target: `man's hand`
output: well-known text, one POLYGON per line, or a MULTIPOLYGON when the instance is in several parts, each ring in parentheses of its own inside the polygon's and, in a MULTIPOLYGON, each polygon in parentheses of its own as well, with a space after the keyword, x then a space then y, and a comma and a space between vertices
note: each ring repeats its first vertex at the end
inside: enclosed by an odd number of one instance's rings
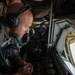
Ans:
POLYGON ((32 75, 33 70, 33 66, 29 63, 25 63, 25 66, 24 66, 20 68, 19 68, 18 72, 19 72, 23 75, 32 75))
POLYGON ((13 75, 32 75, 33 70, 33 66, 29 63, 24 62, 25 64, 25 65, 19 68, 16 74, 13 75))

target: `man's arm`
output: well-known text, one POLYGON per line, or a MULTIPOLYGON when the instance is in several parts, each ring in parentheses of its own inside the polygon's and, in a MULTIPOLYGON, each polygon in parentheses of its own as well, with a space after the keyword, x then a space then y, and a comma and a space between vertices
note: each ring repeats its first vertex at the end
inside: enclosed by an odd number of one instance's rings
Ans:
POLYGON ((2 52, 4 56, 4 53, 8 55, 6 56, 10 61, 12 66, 13 63, 14 65, 19 67, 17 73, 16 74, 20 73, 18 74, 21 75, 19 74, 24 75, 31 75, 33 71, 33 67, 30 63, 23 61, 19 53, 20 48, 19 45, 20 40, 18 36, 19 35, 13 34, 15 35, 11 36, 10 40, 9 40, 5 43, 4 44, 2 47, 2 51, 4 52, 2 52))

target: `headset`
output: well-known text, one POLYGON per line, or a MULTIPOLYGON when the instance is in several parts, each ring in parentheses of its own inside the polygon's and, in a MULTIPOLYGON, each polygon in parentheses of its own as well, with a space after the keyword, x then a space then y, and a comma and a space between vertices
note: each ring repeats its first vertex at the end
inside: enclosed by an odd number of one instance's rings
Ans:
POLYGON ((19 22, 18 16, 22 13, 28 10, 31 10, 31 8, 29 4, 25 4, 27 5, 23 5, 17 13, 12 13, 7 15, 6 18, 5 22, 7 27, 11 28, 17 26, 19 22))

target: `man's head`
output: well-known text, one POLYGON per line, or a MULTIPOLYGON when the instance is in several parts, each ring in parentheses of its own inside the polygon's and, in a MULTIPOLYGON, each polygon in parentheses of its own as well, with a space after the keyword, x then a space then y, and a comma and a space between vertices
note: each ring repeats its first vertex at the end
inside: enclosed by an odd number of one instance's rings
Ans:
MULTIPOLYGON (((18 25, 17 26, 13 28, 9 28, 9 33, 14 33, 19 34, 21 38, 22 38, 24 34, 29 32, 29 29, 32 24, 33 20, 33 16, 30 10, 26 10, 28 11, 23 12, 17 17, 19 21, 18 25)), ((10 7, 8 7, 7 14, 7 15, 11 13, 16 13, 22 8, 23 4, 19 3, 15 4, 10 5, 10 7)))

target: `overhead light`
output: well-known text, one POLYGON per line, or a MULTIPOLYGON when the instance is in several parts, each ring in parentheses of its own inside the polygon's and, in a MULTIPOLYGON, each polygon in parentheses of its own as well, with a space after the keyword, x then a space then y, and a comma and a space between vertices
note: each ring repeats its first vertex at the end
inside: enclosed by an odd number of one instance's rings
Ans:
POLYGON ((42 0, 32 0, 35 1, 44 1, 42 0))

